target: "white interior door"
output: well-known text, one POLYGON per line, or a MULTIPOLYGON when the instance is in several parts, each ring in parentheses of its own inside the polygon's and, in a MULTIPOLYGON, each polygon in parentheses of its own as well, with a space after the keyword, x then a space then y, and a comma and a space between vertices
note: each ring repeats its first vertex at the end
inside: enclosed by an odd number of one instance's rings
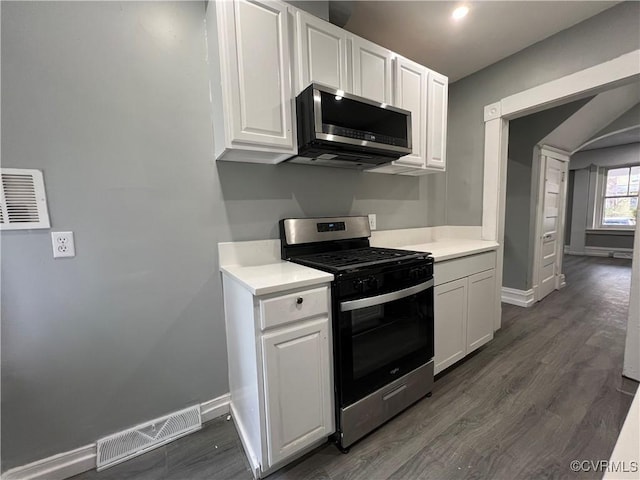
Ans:
POLYGON ((541 169, 544 173, 541 191, 542 195, 538 207, 541 212, 537 250, 538 292, 536 300, 541 300, 558 287, 562 256, 564 224, 564 206, 566 193, 565 182, 566 173, 568 168, 568 162, 562 158, 555 158, 542 152, 541 158, 541 169))

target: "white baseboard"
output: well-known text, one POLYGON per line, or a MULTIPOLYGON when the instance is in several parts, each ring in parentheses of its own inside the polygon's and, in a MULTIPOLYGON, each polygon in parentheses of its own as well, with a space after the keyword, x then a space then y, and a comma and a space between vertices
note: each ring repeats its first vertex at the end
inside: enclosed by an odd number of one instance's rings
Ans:
POLYGON ((558 280, 558 284, 559 284, 557 289, 561 289, 565 287, 566 285, 566 278, 565 274, 560 274, 558 280))
POLYGON ((62 453, 19 467, 10 470, 2 474, 2 480, 62 480, 86 471, 96 468, 96 444, 94 443, 74 450, 62 453))
POLYGON ((251 447, 248 434, 245 428, 241 417, 237 415, 237 413, 232 402, 230 405, 230 413, 232 417, 239 437, 245 453, 245 456, 250 464, 255 480, 260 478, 261 469, 259 460, 251 447))
POLYGON ((501 302, 522 307, 531 307, 535 303, 534 298, 534 290, 530 289, 526 291, 506 287, 502 287, 501 292, 501 302))
MULTIPOLYGON (((65 452, 22 466, 11 469, 2 474, 1 480, 62 480, 96 468, 96 444, 94 443, 71 451, 65 452)), ((229 393, 200 404, 202 423, 229 413, 230 395, 229 393)))
POLYGON ((627 258, 631 259, 633 255, 633 249, 621 248, 597 247, 591 247, 587 246, 583 251, 572 251, 566 247, 564 251, 565 254, 581 256, 586 256, 609 257, 613 256, 615 258, 627 258))
POLYGON ((230 394, 228 393, 209 401, 205 402, 200 405, 201 409, 201 414, 203 424, 204 423, 211 420, 223 415, 230 413, 230 394))

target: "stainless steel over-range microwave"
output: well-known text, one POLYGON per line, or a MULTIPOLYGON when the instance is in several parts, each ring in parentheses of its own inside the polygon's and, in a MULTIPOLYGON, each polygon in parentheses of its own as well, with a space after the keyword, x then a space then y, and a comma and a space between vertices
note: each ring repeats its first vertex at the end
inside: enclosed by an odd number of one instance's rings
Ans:
POLYGON ((288 160, 292 162, 328 166, 364 169, 371 168, 397 159, 412 152, 411 125, 411 112, 402 109, 317 84, 312 84, 296 97, 297 130, 298 140, 298 155, 288 160))

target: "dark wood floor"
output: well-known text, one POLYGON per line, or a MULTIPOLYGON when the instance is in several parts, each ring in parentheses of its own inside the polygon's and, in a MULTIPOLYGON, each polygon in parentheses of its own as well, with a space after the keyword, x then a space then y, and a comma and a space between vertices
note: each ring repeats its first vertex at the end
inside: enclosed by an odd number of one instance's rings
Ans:
MULTIPOLYGON (((547 478, 601 478, 599 473, 571 474, 570 460, 605 460, 609 457, 638 383, 621 378, 630 276, 630 260, 565 256, 567 287, 528 309, 504 305, 502 327, 493 341, 463 362, 438 376, 432 397, 421 401, 355 445, 347 455, 340 454, 333 445, 326 445, 268 478, 275 479, 338 479, 343 480, 496 478, 500 479, 547 478)), ((101 473, 89 472, 73 478, 77 480, 105 479, 251 479, 250 471, 232 422, 221 418, 207 424, 203 430, 101 473)))

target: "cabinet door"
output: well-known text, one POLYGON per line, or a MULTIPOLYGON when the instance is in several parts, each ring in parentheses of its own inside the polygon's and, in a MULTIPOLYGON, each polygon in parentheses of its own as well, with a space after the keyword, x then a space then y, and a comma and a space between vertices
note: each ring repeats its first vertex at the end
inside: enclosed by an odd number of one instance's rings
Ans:
POLYGON ((316 441, 326 437, 334 432, 333 399, 333 387, 331 383, 330 366, 329 321, 328 316, 320 319, 281 329, 262 336, 268 459, 270 466, 292 455, 316 441))
POLYGON ((290 57, 289 30, 286 5, 273 1, 257 1, 237 0, 233 2, 215 2, 221 13, 218 23, 221 47, 223 90, 228 118, 226 136, 230 147, 240 147, 244 145, 279 147, 279 151, 287 150, 293 152, 295 146, 292 131, 292 93, 290 77, 290 57))
POLYGON ((399 107, 411 111, 412 131, 412 154, 400 158, 394 164, 414 166, 422 168, 425 166, 426 151, 426 118, 428 70, 420 65, 400 57, 396 60, 395 75, 395 81, 394 104, 399 107))
POLYGON ((426 133, 427 135, 427 148, 426 167, 431 168, 445 170, 446 162, 447 109, 448 107, 448 78, 430 70, 428 80, 428 104, 427 109, 428 113, 426 133))
POLYGON ((436 286, 434 290, 434 343, 435 349, 434 372, 438 373, 464 357, 466 353, 467 325, 467 277, 459 280, 436 286))
POLYGON ((298 10, 295 12, 296 20, 297 86, 296 95, 311 83, 316 82, 327 86, 346 91, 350 91, 347 79, 347 35, 346 31, 320 19, 298 10))
POLYGON ((496 282, 494 269, 487 271, 472 275, 468 278, 469 286, 467 338, 466 342, 467 348, 467 354, 473 351, 489 341, 493 338, 493 330, 495 310, 496 282))
POLYGON ((353 93, 382 103, 392 103, 392 65, 394 56, 393 52, 359 37, 352 37, 351 41, 353 73, 353 93))

